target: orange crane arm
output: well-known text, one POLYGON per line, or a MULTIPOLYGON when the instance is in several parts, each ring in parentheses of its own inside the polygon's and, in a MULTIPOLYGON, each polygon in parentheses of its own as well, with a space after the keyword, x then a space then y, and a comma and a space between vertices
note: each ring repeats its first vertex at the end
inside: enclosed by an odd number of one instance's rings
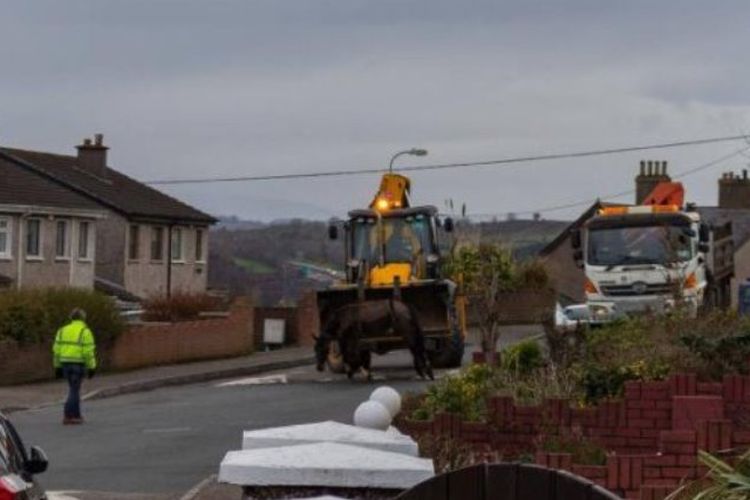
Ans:
POLYGON ((684 196, 685 192, 683 184, 678 182, 659 182, 644 200, 642 204, 645 205, 658 205, 663 206, 672 205, 678 207, 682 207, 684 204, 684 196))

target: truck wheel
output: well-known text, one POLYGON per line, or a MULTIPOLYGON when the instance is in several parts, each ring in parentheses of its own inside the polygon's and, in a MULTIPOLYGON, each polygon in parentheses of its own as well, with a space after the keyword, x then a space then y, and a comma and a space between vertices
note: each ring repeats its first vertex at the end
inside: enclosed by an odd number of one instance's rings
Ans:
POLYGON ((434 368, 457 368, 461 367, 464 353, 464 344, 462 340, 457 342, 452 341, 446 344, 441 350, 428 352, 428 354, 431 363, 434 368))
POLYGON ((327 366, 330 372, 338 374, 342 374, 345 373, 345 366, 342 354, 341 355, 339 345, 337 341, 330 342, 329 352, 326 361, 327 366))

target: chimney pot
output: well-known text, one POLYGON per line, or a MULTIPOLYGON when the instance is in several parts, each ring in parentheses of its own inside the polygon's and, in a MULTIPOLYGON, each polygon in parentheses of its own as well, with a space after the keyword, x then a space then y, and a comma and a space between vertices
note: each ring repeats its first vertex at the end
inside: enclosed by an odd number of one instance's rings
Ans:
POLYGON ((743 180, 748 180, 748 171, 747 169, 743 169, 742 174, 743 172, 743 180))
POLYGON ((647 175, 649 176, 653 175, 653 162, 651 161, 647 161, 647 175))
POLYGON ((667 161, 662 161, 662 175, 667 175, 667 161))
POLYGON ((646 169, 646 162, 643 160, 641 160, 640 163, 640 175, 643 176, 645 175, 646 169))
POLYGON ((107 178, 107 147, 103 145, 103 134, 95 134, 93 144, 90 138, 84 138, 82 145, 77 146, 78 151, 77 162, 77 167, 102 179, 107 178))

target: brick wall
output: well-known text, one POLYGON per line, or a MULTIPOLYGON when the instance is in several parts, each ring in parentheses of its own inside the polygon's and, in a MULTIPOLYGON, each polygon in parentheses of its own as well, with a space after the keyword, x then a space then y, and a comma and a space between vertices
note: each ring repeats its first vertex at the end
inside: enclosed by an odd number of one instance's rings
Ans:
POLYGON ((748 449, 750 443, 750 376, 726 376, 720 383, 699 383, 694 374, 674 375, 669 381, 649 382, 627 382, 623 400, 604 402, 592 408, 574 408, 564 399, 549 399, 537 406, 520 406, 508 397, 492 397, 488 403, 488 417, 486 422, 465 422, 455 415, 443 414, 428 422, 403 421, 398 424, 406 432, 416 436, 428 434, 449 437, 470 445, 476 450, 484 452, 488 449, 506 458, 523 453, 535 453, 536 461, 542 465, 566 470, 583 476, 625 497, 653 500, 663 499, 683 481, 700 477, 706 470, 696 462, 698 449, 713 452, 733 448, 748 449), (607 464, 603 466, 586 466, 572 463, 570 455, 538 452, 535 447, 540 435, 570 432, 573 428, 597 442, 608 451, 607 464))
POLYGON ((116 370, 131 369, 148 366, 236 356, 247 354, 253 350, 253 325, 254 311, 248 299, 244 298, 236 301, 231 307, 228 317, 188 321, 176 323, 146 324, 132 327, 117 339, 110 355, 110 367, 116 370))
POLYGON ((0 342, 0 385, 9 385, 51 379, 54 375, 52 364, 51 344, 47 343, 39 345, 25 346, 20 346, 10 342, 0 342))

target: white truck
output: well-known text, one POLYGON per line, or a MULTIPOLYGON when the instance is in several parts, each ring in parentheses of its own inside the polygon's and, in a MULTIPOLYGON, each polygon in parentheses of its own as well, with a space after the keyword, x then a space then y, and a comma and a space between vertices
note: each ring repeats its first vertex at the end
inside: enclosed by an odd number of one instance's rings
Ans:
POLYGON ((727 271, 721 270, 721 281, 716 281, 713 266, 715 260, 713 231, 693 207, 683 208, 684 190, 680 183, 665 182, 658 185, 640 206, 604 206, 577 231, 572 234, 575 260, 584 268, 586 300, 592 320, 607 321, 621 317, 652 312, 659 314, 679 308, 694 317, 706 303, 715 303, 718 292, 717 287, 725 286, 727 271))

